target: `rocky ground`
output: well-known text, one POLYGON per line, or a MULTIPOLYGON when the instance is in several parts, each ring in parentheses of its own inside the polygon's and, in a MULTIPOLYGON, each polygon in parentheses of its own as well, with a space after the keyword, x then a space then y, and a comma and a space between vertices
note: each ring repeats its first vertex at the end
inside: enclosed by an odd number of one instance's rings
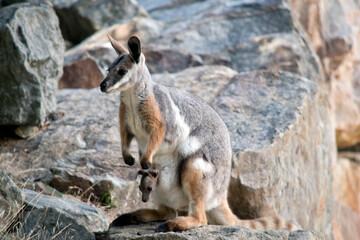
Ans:
MULTIPOLYGON (((285 0, 219 1, 129 0, 120 5, 114 0, 106 0, 91 2, 83 0, 69 1, 2 1, 0 5, 0 64, 0 93, 0 160, 0 222, 0 237, 12 238, 99 239, 245 239, 354 239, 359 235, 359 192, 358 121, 357 89, 360 35, 358 29, 360 3, 350 0, 331 0, 331 5, 323 0, 300 1, 285 0), (155 81, 170 86, 175 86, 202 97, 221 115, 230 131, 233 151, 233 166, 229 191, 229 202, 234 212, 243 219, 277 215, 294 221, 306 230, 291 232, 250 230, 242 227, 207 226, 182 233, 153 234, 154 223, 106 231, 109 223, 119 214, 143 207, 152 207, 154 203, 142 203, 136 175, 140 165, 129 167, 122 161, 118 125, 119 94, 107 95, 100 93, 98 86, 105 75, 107 67, 116 56, 107 39, 107 33, 125 43, 131 34, 140 36, 149 69, 155 81), (14 88, 5 87, 15 82, 14 88)), ((137 157, 136 141, 132 143, 131 151, 137 157)))

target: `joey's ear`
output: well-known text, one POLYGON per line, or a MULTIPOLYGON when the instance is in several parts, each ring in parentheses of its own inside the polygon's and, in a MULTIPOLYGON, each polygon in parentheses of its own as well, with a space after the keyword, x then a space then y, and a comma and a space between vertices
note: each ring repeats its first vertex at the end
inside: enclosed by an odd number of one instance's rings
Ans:
POLYGON ((128 45, 130 53, 130 54, 137 64, 139 61, 141 53, 141 44, 139 38, 135 37, 137 36, 132 36, 128 41, 128 45))
POLYGON ((119 55, 125 54, 129 52, 120 44, 122 43, 120 43, 109 35, 107 35, 112 46, 116 51, 119 55))
POLYGON ((158 177, 159 171, 154 169, 149 170, 148 172, 150 175, 151 176, 156 179, 158 177))

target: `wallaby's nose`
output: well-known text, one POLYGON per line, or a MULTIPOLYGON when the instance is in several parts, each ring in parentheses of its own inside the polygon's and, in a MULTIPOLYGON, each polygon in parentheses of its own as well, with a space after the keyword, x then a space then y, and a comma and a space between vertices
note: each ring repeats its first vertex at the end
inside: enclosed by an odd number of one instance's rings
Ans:
POLYGON ((104 80, 100 85, 101 92, 105 92, 106 87, 106 83, 104 80))

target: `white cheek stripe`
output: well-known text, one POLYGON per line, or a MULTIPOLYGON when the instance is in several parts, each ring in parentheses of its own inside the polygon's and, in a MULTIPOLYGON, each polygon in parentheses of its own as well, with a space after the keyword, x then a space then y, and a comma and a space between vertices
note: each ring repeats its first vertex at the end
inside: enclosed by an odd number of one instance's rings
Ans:
POLYGON ((121 86, 123 86, 127 84, 129 80, 128 74, 127 74, 112 86, 109 89, 108 87, 108 92, 114 91, 118 90, 121 86))

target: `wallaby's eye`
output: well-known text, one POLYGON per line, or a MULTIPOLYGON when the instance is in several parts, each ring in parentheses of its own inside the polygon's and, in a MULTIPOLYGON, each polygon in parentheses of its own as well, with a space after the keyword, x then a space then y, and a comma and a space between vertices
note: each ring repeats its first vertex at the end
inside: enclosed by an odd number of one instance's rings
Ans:
POLYGON ((147 189, 148 191, 152 191, 152 187, 150 186, 148 186, 147 189))
POLYGON ((124 76, 128 71, 124 69, 120 69, 118 72, 118 73, 120 76, 124 76))

